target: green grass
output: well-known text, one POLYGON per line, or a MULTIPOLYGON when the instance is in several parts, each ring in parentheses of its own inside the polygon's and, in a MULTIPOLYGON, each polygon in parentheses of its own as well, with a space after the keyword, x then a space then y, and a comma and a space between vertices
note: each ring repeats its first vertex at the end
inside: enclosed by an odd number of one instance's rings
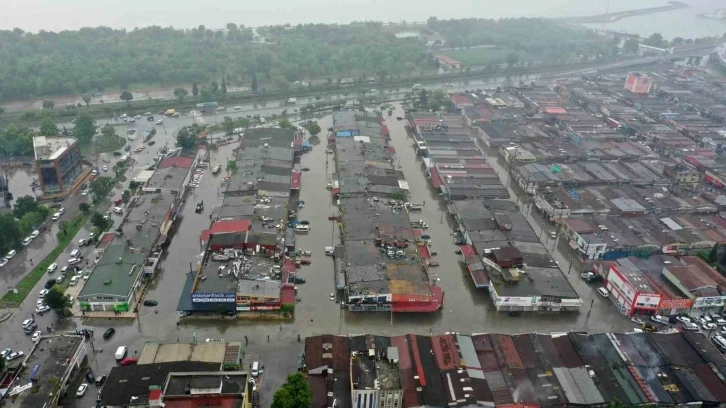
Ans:
POLYGON ((94 142, 94 152, 97 154, 110 152, 118 150, 122 148, 126 143, 125 139, 117 135, 109 136, 104 135, 100 135, 95 138, 94 142))
POLYGON ((58 243, 57 247, 20 281, 16 287, 18 293, 7 293, 0 300, 6 307, 15 307, 19 306, 42 278, 45 274, 49 265, 53 263, 57 258, 66 248, 80 229, 84 226, 88 219, 87 215, 81 215, 72 222, 69 223, 65 234, 57 234, 58 243))
POLYGON ((455 49, 436 52, 439 54, 445 55, 460 61, 467 66, 476 66, 487 65, 495 63, 501 63, 505 61, 507 55, 510 51, 500 48, 472 48, 470 49, 455 49))

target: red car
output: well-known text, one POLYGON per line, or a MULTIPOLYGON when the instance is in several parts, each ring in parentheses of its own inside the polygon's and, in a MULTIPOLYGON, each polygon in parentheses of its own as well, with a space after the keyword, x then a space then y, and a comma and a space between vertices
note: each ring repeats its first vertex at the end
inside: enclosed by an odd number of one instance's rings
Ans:
POLYGON ((123 366, 133 365, 137 364, 138 359, 133 357, 127 357, 120 362, 120 365, 123 366))

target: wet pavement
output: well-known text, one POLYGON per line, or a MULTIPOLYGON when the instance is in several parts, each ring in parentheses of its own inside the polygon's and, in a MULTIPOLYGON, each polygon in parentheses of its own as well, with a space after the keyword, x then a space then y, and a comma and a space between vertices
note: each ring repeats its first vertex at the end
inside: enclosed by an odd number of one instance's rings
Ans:
MULTIPOLYGON (((325 153, 325 130, 321 134, 322 143, 301 157, 301 167, 311 169, 302 173, 300 197, 306 203, 298 218, 310 221, 311 229, 307 235, 297 235, 297 249, 312 250, 312 265, 302 267, 298 273, 308 281, 299 287, 295 318, 287 321, 219 320, 186 320, 178 324, 176 308, 190 265, 201 252, 199 237, 202 230, 209 227, 209 212, 219 201, 218 188, 225 171, 215 176, 208 170, 200 186, 187 196, 169 246, 145 298, 159 301, 156 308, 141 307, 137 319, 91 318, 68 318, 59 321, 53 313, 38 318, 41 329, 52 323, 58 328, 93 327, 96 331, 94 349, 103 351, 92 354, 91 368, 98 374, 106 374, 114 366, 113 351, 121 345, 129 346, 130 354, 141 351, 145 342, 191 342, 194 333, 201 342, 208 337, 242 341, 246 335, 251 343, 245 348, 249 358, 276 361, 268 363, 262 388, 263 406, 275 389, 296 366, 296 354, 303 348, 296 338, 325 333, 342 334, 375 333, 385 335, 455 331, 468 333, 485 332, 519 333, 536 331, 545 332, 577 330, 596 332, 631 330, 632 324, 624 319, 609 300, 597 297, 594 290, 579 279, 579 265, 572 266, 570 280, 586 304, 580 313, 525 314, 517 318, 495 311, 486 291, 476 290, 468 274, 459 263, 450 225, 438 196, 429 185, 421 160, 415 153, 402 121, 386 119, 391 135, 391 145, 397 150, 396 163, 402 170, 410 187, 410 202, 427 202, 422 211, 413 216, 427 223, 440 266, 434 270, 445 293, 443 310, 432 314, 354 313, 341 309, 339 303, 330 300, 330 294, 335 292, 332 258, 324 256, 324 248, 338 242, 338 226, 327 218, 337 212, 329 191, 325 189, 329 169, 334 169, 333 157, 325 153), (109 341, 101 340, 101 335, 107 327, 114 327, 117 332, 109 341), (206 209, 201 215, 194 212, 195 203, 204 199, 206 209)), ((21 321, 35 309, 35 296, 30 295, 9 321, 0 324, 0 346, 30 350, 30 338, 21 331, 21 321)), ((165 142, 173 147, 173 135, 179 127, 192 122, 191 116, 168 120, 154 138, 156 145, 132 156, 138 163, 127 175, 132 178, 165 142)), ((526 200, 522 208, 537 233, 543 227, 542 239, 551 249, 553 245, 547 233, 552 228, 526 200)), ((566 243, 558 240, 554 257, 566 269, 573 254, 566 243)), ((224 164, 235 145, 226 145, 211 154, 211 168, 217 163, 224 164)), ((488 159, 498 170, 502 179, 507 180, 506 172, 493 156, 488 159)), ((317 122, 324 130, 332 125, 332 117, 326 116, 317 122)), ((152 123, 136 123, 140 136, 152 123)), ((89 393, 78 406, 91 405, 93 396, 89 393)), ((124 187, 120 186, 111 195, 108 201, 119 196, 124 187)), ((392 117, 403 114, 402 108, 397 107, 392 117)), ((140 145, 142 137, 137 137, 131 147, 140 145)))

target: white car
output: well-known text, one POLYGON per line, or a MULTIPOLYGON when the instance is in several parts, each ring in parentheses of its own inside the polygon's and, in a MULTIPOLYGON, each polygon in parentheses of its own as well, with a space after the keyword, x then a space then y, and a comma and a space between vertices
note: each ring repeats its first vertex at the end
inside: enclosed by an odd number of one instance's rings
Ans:
POLYGON ((112 211, 117 214, 123 214, 123 209, 120 207, 114 207, 112 211))
POLYGON ((23 351, 18 351, 16 352, 10 353, 6 358, 7 361, 11 361, 21 357, 25 354, 24 353, 23 351))
POLYGON ((31 340, 35 343, 39 342, 41 338, 42 333, 40 332, 42 331, 35 331, 32 336, 31 340))
POLYGON ((89 190, 85 189, 81 191, 81 195, 83 196, 87 196, 88 192, 88 191, 89 190))
POLYGON ((36 308, 41 308, 39 307, 45 306, 45 303, 43 299, 38 299, 36 302, 36 308))
POLYGON ((686 323, 692 323, 691 319, 687 317, 683 316, 677 316, 675 319, 680 322, 685 324, 686 323))
POLYGON ((102 165, 102 170, 104 171, 108 171, 108 168, 105 164, 103 167, 102 165))
POLYGON ((145 112, 144 115, 147 116, 151 115, 151 112, 145 112))
POLYGON ((92 233, 89 233, 88 239, 90 240, 95 238, 95 233, 91 232, 92 233))
POLYGON ((15 250, 10 250, 5 257, 8 260, 12 259, 17 253, 17 251, 15 250))
POLYGON ((137 119, 141 119, 141 115, 135 115, 134 118, 137 119))
POLYGON ((66 211, 65 210, 63 207, 59 207, 61 208, 58 208, 57 213, 62 214, 66 211))
POLYGON ((236 110, 240 110, 242 109, 241 106, 234 106, 234 108, 232 109, 236 110))
POLYGON ((69 268, 68 266, 63 266, 65 267, 61 268, 60 274, 64 276, 67 275, 69 268))
POLYGON ((39 293, 39 298, 42 299, 49 293, 49 290, 47 289, 42 289, 39 293))
POLYGON ((36 230, 34 230, 31 234, 32 238, 34 239, 38 237, 40 233, 40 231, 36 230))
POLYGON ((28 236, 30 237, 26 237, 22 242, 23 247, 24 246, 28 246, 32 241, 33 240, 32 236, 28 236))
POLYGON ((77 249, 75 249, 71 251, 70 255, 72 258, 76 258, 80 255, 80 251, 77 249))
POLYGON ((225 111, 226 109, 227 108, 221 106, 216 109, 218 111, 225 111))
POLYGON ((53 263, 47 268, 47 272, 50 273, 54 272, 58 268, 58 264, 57 263, 53 263))
POLYGON ((76 393, 77 398, 78 397, 82 397, 85 393, 87 391, 88 385, 87 383, 84 383, 80 385, 76 393))
POLYGON ((160 119, 156 121, 157 126, 158 125, 162 125, 163 124, 163 120, 160 119))
POLYGON ((80 263, 82 260, 79 258, 70 258, 68 261, 68 265, 74 265, 80 263))
POLYGON ((710 330, 718 328, 716 327, 718 326, 714 323, 708 322, 704 323, 703 322, 702 326, 704 330, 710 330))
POLYGON ((5 358, 12 353, 12 350, 10 348, 6 348, 0 352, 0 358, 5 358))
POLYGON ((59 219, 61 215, 61 213, 57 212, 53 214, 52 219, 54 221, 59 219))
POLYGON ((128 121, 130 123, 134 123, 135 121, 135 119, 133 118, 129 118, 128 121))
POLYGON ((6 258, 2 258, 1 260, 0 258, 0 267, 4 267, 9 262, 6 258))
POLYGON ((70 305, 73 305, 75 301, 75 298, 72 296, 68 296, 68 301, 70 305))
POLYGON ((120 115, 120 118, 126 118, 129 116, 125 113, 124 113, 120 115))

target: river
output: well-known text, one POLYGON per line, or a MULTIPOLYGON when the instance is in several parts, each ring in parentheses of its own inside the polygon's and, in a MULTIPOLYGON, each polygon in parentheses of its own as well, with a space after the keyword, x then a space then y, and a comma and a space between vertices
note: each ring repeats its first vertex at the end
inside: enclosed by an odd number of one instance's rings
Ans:
MULTIPOLYGON (((637 2, 626 0, 595 0, 591 1, 571 0, 512 0, 505 2, 487 2, 479 0, 459 0, 454 4, 431 0, 308 0, 297 2, 286 0, 271 0, 256 3, 252 8, 248 3, 229 0, 210 0, 203 2, 183 2, 168 0, 158 0, 152 3, 141 0, 111 0, 100 2, 89 0, 67 0, 60 2, 44 0, 30 0, 19 2, 8 0, 0 0, 3 12, 0 16, 0 29, 12 29, 16 27, 32 32, 69 30, 89 26, 104 26, 129 29, 154 25, 166 27, 191 28, 202 24, 211 29, 222 28, 229 22, 251 26, 276 24, 323 23, 344 23, 367 20, 384 21, 424 21, 432 15, 440 19, 455 18, 557 17, 590 15, 639 8, 658 6, 666 4, 665 0, 641 0, 637 2)), ((597 24, 595 28, 611 28, 646 35, 660 31, 666 38, 717 35, 726 33, 726 23, 696 18, 695 14, 713 11, 720 3, 708 0, 685 0, 693 7, 674 11, 628 18, 608 25, 597 24)))

